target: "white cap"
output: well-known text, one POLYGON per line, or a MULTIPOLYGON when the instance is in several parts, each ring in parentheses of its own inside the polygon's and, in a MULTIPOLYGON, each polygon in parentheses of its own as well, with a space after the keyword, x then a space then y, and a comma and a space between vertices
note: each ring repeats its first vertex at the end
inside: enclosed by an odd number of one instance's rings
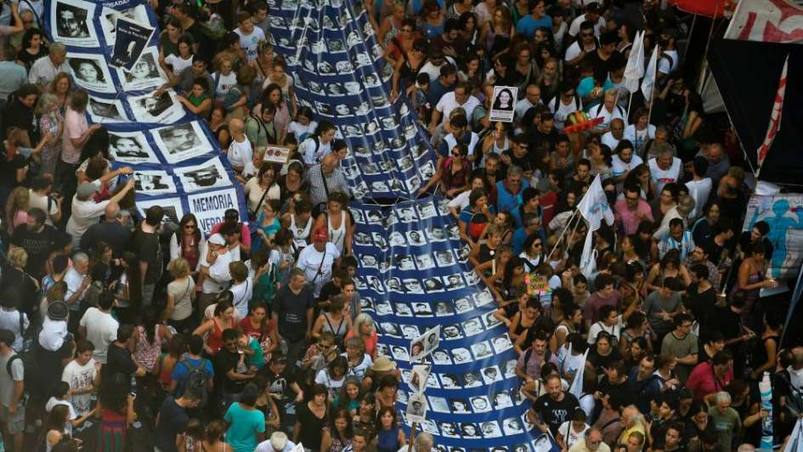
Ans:
POLYGON ((216 234, 211 235, 208 240, 208 243, 216 245, 222 246, 226 244, 226 242, 222 235, 218 233, 214 233, 216 234))

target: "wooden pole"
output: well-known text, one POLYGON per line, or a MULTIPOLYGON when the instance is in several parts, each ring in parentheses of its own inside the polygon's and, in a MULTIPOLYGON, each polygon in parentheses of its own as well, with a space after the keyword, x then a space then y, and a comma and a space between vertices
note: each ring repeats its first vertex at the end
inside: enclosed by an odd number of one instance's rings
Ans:
POLYGON ((418 424, 417 422, 413 422, 411 429, 411 432, 410 437, 408 441, 408 445, 407 452, 412 452, 418 424))

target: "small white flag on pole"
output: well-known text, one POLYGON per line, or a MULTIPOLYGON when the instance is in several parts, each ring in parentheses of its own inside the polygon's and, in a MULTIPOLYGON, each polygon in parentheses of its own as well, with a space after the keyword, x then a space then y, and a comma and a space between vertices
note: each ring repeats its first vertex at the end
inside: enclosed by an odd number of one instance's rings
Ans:
POLYGON ((644 67, 645 61, 643 45, 644 31, 639 31, 636 35, 633 43, 631 47, 629 56, 624 73, 624 85, 631 94, 639 90, 639 82, 644 75, 644 67))
POLYGON ((651 100, 656 81, 657 73, 658 46, 655 46, 645 72, 645 76, 641 84, 641 90, 645 98, 645 102, 649 102, 651 100))
POLYGON ((586 237, 580 262, 580 269, 584 276, 590 278, 592 274, 596 272, 595 257, 592 244, 593 240, 593 232, 600 228, 603 220, 609 225, 614 224, 614 215, 608 203, 606 195, 602 187, 600 175, 597 175, 578 205, 578 210, 587 221, 589 226, 586 237))
POLYGON ((573 395, 579 400, 583 393, 583 386, 584 372, 590 348, 587 348, 585 352, 580 366, 575 374, 569 389, 569 393, 573 395))

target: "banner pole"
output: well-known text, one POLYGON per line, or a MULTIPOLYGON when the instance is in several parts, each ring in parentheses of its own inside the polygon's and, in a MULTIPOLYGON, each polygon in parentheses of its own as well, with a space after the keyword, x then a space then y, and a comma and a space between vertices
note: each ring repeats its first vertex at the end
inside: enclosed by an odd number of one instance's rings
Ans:
POLYGON ((408 442, 407 452, 412 452, 418 424, 417 422, 413 422, 413 423, 411 427, 411 433, 408 442))
POLYGON ((555 250, 563 238, 565 234, 571 225, 571 223, 579 212, 578 210, 575 210, 568 220, 551 251, 550 252, 547 258, 548 262, 555 250))

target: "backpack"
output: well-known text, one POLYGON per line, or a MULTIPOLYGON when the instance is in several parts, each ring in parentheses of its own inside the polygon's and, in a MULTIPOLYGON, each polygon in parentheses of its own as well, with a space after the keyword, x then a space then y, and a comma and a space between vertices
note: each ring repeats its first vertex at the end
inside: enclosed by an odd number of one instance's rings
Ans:
POLYGON ((18 360, 22 360, 24 371, 24 395, 20 402, 24 405, 28 395, 33 393, 39 395, 43 395, 41 393, 45 388, 43 383, 39 381, 39 366, 35 355, 35 351, 33 350, 27 352, 17 353, 10 357, 6 364, 6 372, 13 381, 12 367, 13 363, 18 360))
POLYGON ((187 360, 181 360, 178 364, 183 364, 188 370, 188 374, 179 383, 175 396, 181 396, 186 390, 191 390, 200 397, 200 402, 199 406, 205 406, 208 398, 207 385, 208 377, 205 368, 206 359, 202 358, 196 366, 187 360))

